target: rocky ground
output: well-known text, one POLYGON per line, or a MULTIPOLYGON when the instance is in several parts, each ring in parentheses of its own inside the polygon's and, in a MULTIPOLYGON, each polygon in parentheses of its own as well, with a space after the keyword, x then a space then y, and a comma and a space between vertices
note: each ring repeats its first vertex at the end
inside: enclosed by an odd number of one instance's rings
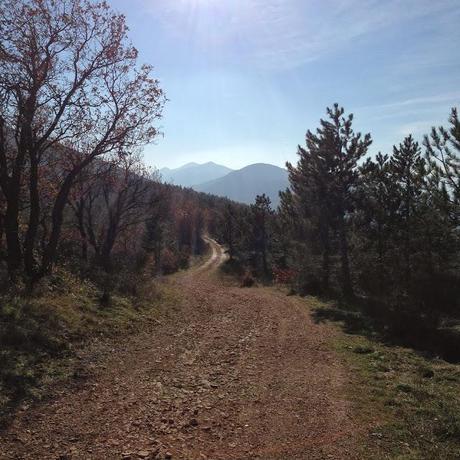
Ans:
POLYGON ((25 406, 18 413, 13 423, 0 437, 0 458, 5 459, 169 459, 329 459, 358 458, 356 447, 360 431, 359 423, 354 421, 350 404, 345 397, 345 387, 350 381, 348 372, 329 344, 335 333, 331 326, 314 324, 302 301, 274 289, 256 287, 247 289, 229 285, 216 276, 216 267, 225 258, 220 247, 212 242, 213 255, 205 265, 168 280, 180 294, 179 308, 152 327, 147 327, 134 336, 121 337, 110 354, 98 362, 91 376, 80 383, 61 390, 58 396, 47 403, 32 408, 25 406))

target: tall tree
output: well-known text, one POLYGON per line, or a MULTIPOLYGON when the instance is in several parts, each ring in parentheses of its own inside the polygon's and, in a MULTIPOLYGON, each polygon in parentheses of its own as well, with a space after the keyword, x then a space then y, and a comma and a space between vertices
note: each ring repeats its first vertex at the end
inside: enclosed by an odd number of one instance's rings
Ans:
POLYGON ((370 133, 362 137, 361 133, 355 133, 352 128, 353 115, 344 116, 344 109, 335 104, 332 108, 327 108, 328 120, 320 120, 320 126, 315 133, 308 131, 306 137, 306 148, 299 146, 298 153, 300 158, 296 167, 287 163, 292 191, 298 196, 298 201, 304 215, 315 222, 313 227, 317 229, 318 238, 321 243, 323 258, 323 285, 326 290, 329 284, 330 271, 331 233, 337 236, 340 251, 341 269, 341 283, 343 294, 350 297, 353 293, 350 269, 348 233, 348 215, 354 206, 354 194, 358 179, 358 162, 366 153, 371 142, 370 133))
POLYGON ((368 158, 360 168, 361 176, 358 187, 356 212, 354 214, 354 222, 355 230, 358 234, 358 240, 360 244, 360 253, 359 271, 364 279, 368 279, 365 287, 373 292, 377 291, 379 295, 383 295, 389 278, 389 271, 387 265, 391 243, 391 235, 399 203, 399 198, 397 185, 393 179, 391 172, 389 155, 378 153, 375 160, 368 158))
POLYGON ((399 233, 400 241, 399 246, 402 252, 404 261, 403 278, 407 290, 411 281, 412 270, 411 263, 411 256, 413 252, 413 236, 414 232, 417 228, 417 218, 420 211, 420 199, 422 195, 425 176, 425 162, 421 156, 421 150, 419 145, 411 136, 407 136, 399 146, 393 148, 393 155, 390 161, 392 179, 399 187, 399 194, 398 224, 395 230, 399 233))
POLYGON ((254 246, 256 253, 261 259, 263 272, 265 276, 269 276, 268 259, 268 255, 270 235, 269 232, 270 218, 273 213, 270 198, 264 194, 256 196, 255 203, 251 206, 253 218, 253 236, 254 246))
POLYGON ((137 65, 137 51, 127 39, 127 28, 124 16, 113 13, 106 2, 94 2, 87 0, 5 0, 0 3, 0 184, 6 199, 5 226, 8 253, 8 267, 12 277, 24 265, 29 278, 37 278, 47 273, 53 265, 59 243, 65 206, 71 189, 78 174, 99 156, 116 156, 151 141, 159 133, 153 124, 161 115, 164 97, 157 80, 152 77, 152 67, 137 65), (36 244, 42 211, 40 206, 42 186, 40 172, 41 168, 60 162, 61 182, 52 200, 49 232, 41 258, 37 260, 36 244), (27 190, 29 202, 27 215, 20 215, 22 189, 27 190))
POLYGON ((237 219, 235 205, 231 203, 227 203, 224 207, 222 214, 221 224, 222 228, 223 241, 228 247, 228 251, 230 260, 234 260, 233 259, 235 255, 235 250, 237 235, 237 219))

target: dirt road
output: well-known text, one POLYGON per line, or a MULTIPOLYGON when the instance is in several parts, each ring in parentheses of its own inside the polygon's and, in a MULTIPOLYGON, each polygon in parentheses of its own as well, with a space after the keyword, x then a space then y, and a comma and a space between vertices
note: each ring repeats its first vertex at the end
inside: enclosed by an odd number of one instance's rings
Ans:
POLYGON ((344 399, 344 388, 349 382, 347 372, 328 344, 334 332, 329 326, 314 324, 301 300, 267 288, 244 289, 227 285, 215 275, 215 269, 224 257, 222 249, 212 241, 213 255, 205 265, 171 279, 181 296, 179 308, 153 329, 125 339, 97 367, 94 375, 84 383, 65 390, 52 402, 21 412, 1 440, 1 458, 66 459, 172 458, 177 459, 333 459, 358 458, 354 448, 359 431, 353 420, 350 404, 344 399))

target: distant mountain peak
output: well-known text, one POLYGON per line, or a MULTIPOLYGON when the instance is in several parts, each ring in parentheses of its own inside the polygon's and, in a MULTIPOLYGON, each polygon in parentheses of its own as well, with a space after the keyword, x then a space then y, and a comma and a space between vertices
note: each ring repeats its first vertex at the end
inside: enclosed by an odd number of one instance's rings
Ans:
POLYGON ((213 162, 209 162, 201 164, 194 162, 190 162, 178 168, 173 169, 167 168, 162 168, 160 171, 164 182, 187 187, 191 187, 198 184, 214 180, 224 176, 231 172, 231 169, 213 162))
POLYGON ((176 169, 180 170, 196 167, 201 165, 195 162, 190 162, 176 169))
POLYGON ((249 165, 237 171, 233 171, 222 177, 193 187, 198 191, 226 197, 233 200, 249 204, 254 202, 256 196, 265 193, 270 199, 274 208, 279 204, 279 192, 286 189, 289 185, 287 170, 274 165, 263 163, 258 163, 249 165))
POLYGON ((270 197, 273 207, 279 205, 279 191, 286 189, 289 185, 287 170, 268 163, 257 163, 246 166, 237 171, 210 161, 205 163, 190 162, 176 169, 164 168, 160 170, 164 182, 186 187, 190 187, 203 192, 225 197, 244 203, 253 203, 256 196, 264 193, 270 197))

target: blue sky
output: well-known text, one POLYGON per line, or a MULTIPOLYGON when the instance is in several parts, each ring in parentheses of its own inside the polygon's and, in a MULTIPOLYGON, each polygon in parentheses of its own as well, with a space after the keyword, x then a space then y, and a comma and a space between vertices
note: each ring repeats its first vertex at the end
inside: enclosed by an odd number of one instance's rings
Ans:
POLYGON ((159 167, 176 167, 191 161, 200 162, 214 161, 236 169, 258 161, 282 166, 287 161, 296 161, 296 145, 303 144, 306 130, 316 128, 327 107, 338 102, 355 115, 355 130, 372 133, 374 141, 370 153, 387 152, 407 134, 412 133, 418 140, 433 125, 445 124, 451 107, 460 105, 460 0, 109 0, 116 10, 126 15, 132 41, 139 50, 141 60, 154 65, 156 74, 169 99, 161 124, 164 135, 155 145, 147 146, 144 152, 147 163, 159 167))

